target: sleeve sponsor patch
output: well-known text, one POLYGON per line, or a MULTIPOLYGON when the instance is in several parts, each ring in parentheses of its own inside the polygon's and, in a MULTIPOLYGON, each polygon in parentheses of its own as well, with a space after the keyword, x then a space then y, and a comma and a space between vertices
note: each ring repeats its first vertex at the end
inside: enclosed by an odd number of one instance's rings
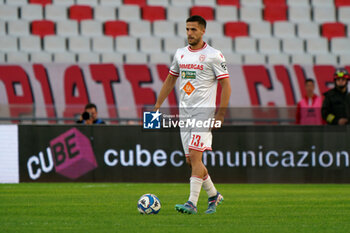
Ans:
POLYGON ((222 62, 221 65, 221 67, 225 70, 227 70, 226 62, 222 62))

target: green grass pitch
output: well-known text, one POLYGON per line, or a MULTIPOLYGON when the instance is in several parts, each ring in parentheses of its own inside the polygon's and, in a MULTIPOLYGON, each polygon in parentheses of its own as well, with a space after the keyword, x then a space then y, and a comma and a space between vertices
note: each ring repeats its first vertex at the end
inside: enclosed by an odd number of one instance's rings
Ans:
POLYGON ((225 200, 214 215, 205 215, 207 196, 203 189, 200 197, 197 215, 185 215, 178 213, 174 210, 174 205, 183 203, 188 199, 189 184, 116 183, 24 183, 20 184, 0 184, 0 233, 19 232, 23 233, 32 232, 99 232, 136 232, 140 233, 147 232, 157 233, 174 232, 215 232, 219 233, 228 232, 350 232, 350 185, 321 184, 323 185, 307 184, 218 184, 217 188, 224 196, 225 200), (155 193, 162 202, 162 209, 158 215, 140 215, 137 210, 137 200, 144 193, 155 193))

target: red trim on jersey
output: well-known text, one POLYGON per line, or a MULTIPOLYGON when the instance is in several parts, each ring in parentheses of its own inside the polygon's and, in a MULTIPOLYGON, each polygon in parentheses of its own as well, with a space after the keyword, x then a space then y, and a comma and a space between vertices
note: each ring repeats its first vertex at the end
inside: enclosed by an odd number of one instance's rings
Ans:
POLYGON ((194 49, 190 48, 190 46, 187 47, 190 52, 197 52, 206 48, 207 47, 207 43, 205 41, 203 47, 198 49, 194 49))
POLYGON ((212 150, 212 148, 210 147, 199 148, 191 146, 189 146, 189 149, 196 150, 194 151, 204 152, 206 150, 212 150))
POLYGON ((179 75, 180 74, 173 71, 169 70, 169 74, 174 75, 172 76, 178 77, 179 75))
POLYGON ((225 75, 221 75, 217 76, 217 78, 218 80, 226 78, 229 78, 229 75, 227 74, 223 74, 225 75))
POLYGON ((224 76, 228 76, 230 74, 221 74, 223 75, 218 75, 217 78, 224 76))
POLYGON ((216 79, 218 80, 226 78, 227 78, 231 77, 227 75, 228 76, 224 76, 217 78, 216 79))
POLYGON ((185 154, 185 157, 190 157, 190 154, 185 154))

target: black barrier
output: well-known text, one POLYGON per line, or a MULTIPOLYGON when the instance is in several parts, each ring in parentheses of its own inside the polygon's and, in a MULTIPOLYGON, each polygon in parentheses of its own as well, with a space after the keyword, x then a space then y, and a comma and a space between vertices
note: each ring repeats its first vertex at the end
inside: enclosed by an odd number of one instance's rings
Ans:
MULTIPOLYGON (((144 130, 139 126, 85 126, 69 125, 65 126, 49 125, 42 126, 34 125, 19 125, 19 144, 20 182, 188 182, 190 171, 186 164, 178 130, 144 130)), ((349 157, 350 149, 350 127, 326 126, 228 126, 213 132, 213 151, 204 153, 203 160, 215 182, 259 183, 350 183, 349 157)))

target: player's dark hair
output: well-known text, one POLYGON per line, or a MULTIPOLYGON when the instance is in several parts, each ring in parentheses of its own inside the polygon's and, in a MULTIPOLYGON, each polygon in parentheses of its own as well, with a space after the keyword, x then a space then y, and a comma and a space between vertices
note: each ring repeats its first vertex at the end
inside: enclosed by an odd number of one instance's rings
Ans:
POLYGON ((85 106, 85 110, 93 108, 95 108, 97 112, 97 106, 93 103, 89 103, 85 106))
POLYGON ((186 24, 188 22, 198 22, 198 24, 204 26, 202 27, 206 28, 206 24, 207 24, 205 19, 202 17, 198 15, 194 15, 190 17, 186 20, 186 24))
POLYGON ((309 81, 310 82, 314 84, 315 83, 313 79, 306 79, 305 82, 306 85, 309 81))

